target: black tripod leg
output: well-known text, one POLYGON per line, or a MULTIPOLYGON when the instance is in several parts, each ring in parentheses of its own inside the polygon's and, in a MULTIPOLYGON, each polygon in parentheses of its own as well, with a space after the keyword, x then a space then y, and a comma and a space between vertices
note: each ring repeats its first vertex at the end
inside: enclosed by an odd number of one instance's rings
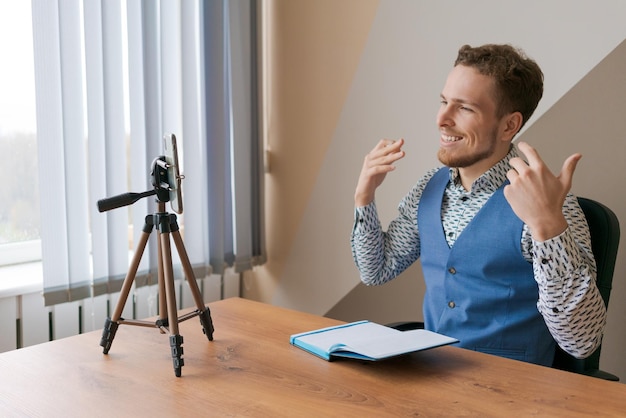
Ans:
POLYGON ((200 312, 199 317, 203 330, 203 332, 207 337, 209 341, 213 341, 214 326, 213 325, 211 316, 210 311, 207 306, 206 309, 200 312))
POLYGON ((110 318, 106 318, 100 342, 100 344, 103 348, 103 353, 108 354, 110 348, 114 338, 119 325, 117 322, 113 322, 110 318))
POLYGON ((172 354, 173 365, 176 377, 181 377, 182 371, 182 367, 184 364, 184 360, 182 357, 183 353, 183 349, 182 345, 183 341, 183 337, 180 335, 170 335, 169 340, 170 340, 171 356, 172 354))

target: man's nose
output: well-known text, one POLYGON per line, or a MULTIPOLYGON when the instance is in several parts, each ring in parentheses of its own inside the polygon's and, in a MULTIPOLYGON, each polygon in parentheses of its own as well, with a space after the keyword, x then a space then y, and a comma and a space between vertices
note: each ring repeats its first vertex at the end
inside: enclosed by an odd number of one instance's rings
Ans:
POLYGON ((442 105, 439 110, 437 114, 436 122, 439 127, 444 126, 453 126, 454 124, 452 117, 451 110, 450 112, 450 107, 446 105, 442 105))

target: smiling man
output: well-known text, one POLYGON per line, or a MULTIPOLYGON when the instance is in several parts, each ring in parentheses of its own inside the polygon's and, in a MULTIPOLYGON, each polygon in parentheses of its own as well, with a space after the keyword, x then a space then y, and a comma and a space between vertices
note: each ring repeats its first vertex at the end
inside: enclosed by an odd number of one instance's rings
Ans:
POLYGON ((573 173, 581 155, 576 153, 568 158, 557 176, 550 172, 534 148, 524 142, 516 146, 511 141, 533 113, 543 93, 543 75, 538 65, 521 51, 508 45, 485 45, 476 47, 462 46, 441 93, 441 104, 436 121, 440 132, 438 158, 444 166, 428 171, 400 202, 398 215, 383 232, 376 209, 375 192, 397 161, 404 157, 403 140, 381 140, 365 158, 355 193, 355 220, 351 240, 353 256, 365 285, 379 285, 390 281, 420 258, 426 284, 423 308, 425 328, 460 339, 461 347, 551 367, 556 343, 574 357, 583 358, 590 355, 600 343, 606 320, 606 310, 595 283, 596 271, 587 223, 575 197, 570 192, 573 173))

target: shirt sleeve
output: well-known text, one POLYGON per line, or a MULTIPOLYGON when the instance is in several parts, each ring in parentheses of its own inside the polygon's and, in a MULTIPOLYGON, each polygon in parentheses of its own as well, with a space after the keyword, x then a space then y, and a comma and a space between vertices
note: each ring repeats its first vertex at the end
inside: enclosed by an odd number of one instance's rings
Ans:
POLYGON ((547 241, 539 242, 532 240, 532 258, 534 275, 539 287, 539 299, 537 305, 552 335, 562 349, 577 358, 588 357, 600 344, 606 321, 606 311, 603 300, 595 283, 596 277, 596 266, 591 247, 591 241, 587 223, 575 197, 571 195, 567 197, 564 213, 569 226, 562 234, 547 241))
POLYGON ((417 224, 417 216, 418 204, 425 186, 436 170, 432 170, 421 179, 402 200, 398 206, 398 216, 391 221, 386 231, 382 230, 375 202, 363 207, 355 208, 354 224, 351 236, 351 246, 354 261, 359 271, 362 282, 367 285, 378 285, 383 284, 395 278, 419 258, 420 252, 420 242, 417 224))

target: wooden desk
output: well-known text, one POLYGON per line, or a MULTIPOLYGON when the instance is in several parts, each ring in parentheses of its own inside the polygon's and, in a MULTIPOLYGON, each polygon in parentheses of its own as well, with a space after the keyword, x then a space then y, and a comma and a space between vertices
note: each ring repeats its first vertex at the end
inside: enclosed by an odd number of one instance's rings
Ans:
POLYGON ((215 328, 215 340, 210 342, 204 337, 198 318, 180 323, 180 332, 184 339, 184 365, 180 379, 174 376, 168 338, 155 329, 121 325, 108 355, 103 355, 99 345, 100 331, 85 334, 0 354, 0 416, 91 417, 156 416, 160 417, 223 416, 314 417, 421 416, 520 416, 573 417, 624 416, 626 412, 626 385, 596 379, 447 346, 376 363, 345 360, 326 362, 289 344, 290 334, 338 324, 335 320, 236 298, 210 304, 215 328))

